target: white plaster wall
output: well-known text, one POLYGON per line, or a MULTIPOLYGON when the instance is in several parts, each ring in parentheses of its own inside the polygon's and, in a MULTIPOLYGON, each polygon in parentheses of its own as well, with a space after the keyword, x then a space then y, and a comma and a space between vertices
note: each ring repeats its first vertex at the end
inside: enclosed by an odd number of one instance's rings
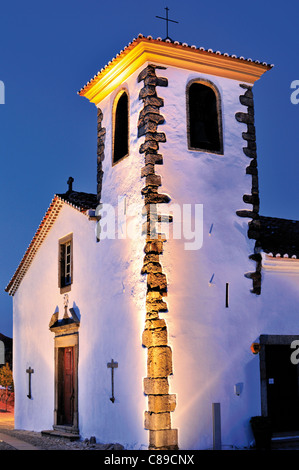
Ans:
MULTIPOLYGON (((143 425, 142 414, 144 407, 142 389, 142 377, 144 364, 140 342, 141 331, 139 313, 139 294, 129 273, 132 269, 130 256, 134 251, 125 247, 125 241, 103 240, 96 247, 96 261, 93 272, 93 277, 85 288, 85 295, 88 299, 88 304, 85 308, 86 312, 80 327, 80 362, 79 367, 80 393, 79 410, 80 428, 81 434, 85 436, 96 435, 101 442, 119 442, 128 447, 139 447, 147 441, 143 441, 143 425), (111 392, 111 370, 107 368, 107 364, 112 359, 118 362, 118 367, 114 373, 114 387, 115 403, 110 402, 111 392), (137 301, 131 300, 135 292, 137 301), (124 274, 124 270, 128 274, 128 279, 124 274)), ((86 265, 86 271, 90 268, 86 265)))
POLYGON ((51 429, 53 422, 54 392, 54 335, 48 330, 48 323, 58 305, 63 316, 63 298, 57 286, 58 252, 58 239, 72 231, 74 235, 74 281, 69 295, 70 307, 74 306, 81 317, 79 336, 79 427, 82 438, 95 435, 100 442, 119 442, 129 448, 148 448, 148 434, 143 427, 146 398, 143 393, 143 379, 146 375, 146 350, 142 347, 141 338, 144 324, 145 288, 145 277, 140 275, 143 257, 144 240, 139 233, 140 225, 136 229, 136 203, 142 207, 140 195, 142 184, 140 174, 143 161, 137 140, 137 120, 143 102, 139 101, 136 85, 137 72, 123 86, 130 88, 130 116, 131 136, 129 156, 111 170, 112 118, 112 107, 115 94, 100 104, 104 115, 103 125, 106 129, 103 192, 102 201, 118 210, 118 197, 126 198, 129 238, 120 240, 116 229, 116 239, 103 239, 97 244, 95 240, 95 223, 68 206, 64 207, 45 241, 40 249, 14 297, 14 323, 16 406, 16 427, 36 430, 51 429), (111 370, 106 367, 112 358, 119 363, 115 373, 115 402, 111 403, 111 370), (33 400, 26 398, 28 391, 28 376, 25 371, 30 364, 34 371, 32 378, 33 400))
POLYGON ((126 283, 124 292, 121 282, 124 278, 122 268, 128 272, 132 269, 132 254, 134 250, 125 247, 126 241, 116 244, 112 241, 96 243, 95 236, 95 223, 71 207, 65 205, 46 239, 41 247, 14 297, 14 376, 16 393, 15 414, 15 428, 34 430, 52 429, 54 414, 54 334, 50 332, 48 326, 51 316, 58 307, 61 319, 63 315, 63 297, 58 290, 58 239, 71 232, 73 233, 74 272, 72 289, 69 293, 69 307, 74 307, 81 320, 79 332, 79 428, 82 439, 94 435, 101 442, 119 442, 128 447, 139 448, 148 443, 143 426, 144 397, 142 391, 142 380, 144 364, 140 342, 141 333, 138 315, 138 298, 132 302, 132 291, 136 290, 133 282, 134 276, 126 283), (111 370, 106 368, 112 357, 119 365, 115 372, 115 403, 111 403, 111 370), (28 387, 28 365, 35 369, 32 378, 32 400, 27 399, 28 387))
MULTIPOLYGON (((156 166, 156 172, 162 176, 162 186, 159 191, 170 195, 172 204, 191 204, 193 209, 195 204, 203 204, 203 244, 200 249, 188 251, 184 247, 185 240, 174 240, 170 237, 161 260, 169 285, 167 300, 169 311, 165 314, 173 353, 173 375, 171 379, 171 391, 177 395, 177 407, 172 416, 173 427, 179 429, 179 446, 185 449, 210 448, 212 443, 212 402, 221 402, 223 418, 223 430, 225 438, 235 413, 239 413, 240 404, 234 395, 234 384, 245 380, 245 363, 252 376, 250 345, 256 334, 250 331, 250 312, 254 307, 255 299, 249 292, 252 282, 244 277, 244 273, 254 270, 254 264, 247 258, 253 251, 253 243, 246 239, 247 221, 236 216, 236 210, 249 207, 242 202, 243 194, 251 194, 251 177, 244 172, 249 160, 242 152, 244 141, 241 134, 246 127, 235 120, 236 111, 246 111, 239 102, 239 96, 245 92, 236 81, 198 74, 169 67, 156 73, 168 78, 168 88, 157 88, 159 96, 164 98, 164 107, 160 109, 167 122, 159 127, 159 131, 166 133, 167 143, 159 145, 164 161, 162 166, 156 166), (221 94, 223 126, 224 155, 190 151, 187 147, 186 116, 186 87, 189 81, 197 78, 204 78, 214 83, 221 94), (227 281, 230 286, 230 308, 225 308, 225 286, 227 281), (214 273, 213 283, 209 287, 209 281, 214 273), (242 326, 245 322, 249 323, 245 331, 242 326), (213 229, 210 237, 208 232, 213 223, 213 229)), ((246 400, 246 413, 251 413, 246 395, 245 387, 243 396, 246 400)), ((167 205, 160 208, 167 211, 167 205)), ((227 444, 234 443, 228 438, 227 444)))
MULTIPOLYGON (((251 194, 251 176, 246 174, 246 167, 250 162, 241 149, 247 144, 242 138, 242 132, 247 130, 247 126, 236 121, 235 112, 246 112, 246 108, 239 103, 239 96, 246 91, 235 81, 186 71, 169 67, 165 70, 157 70, 157 74, 168 78, 168 87, 157 87, 157 94, 164 99, 164 106, 159 110, 166 120, 165 124, 158 127, 158 131, 166 134, 167 142, 159 145, 164 163, 156 167, 156 173, 162 175, 162 186, 159 191, 171 196, 171 203, 186 204, 203 204, 203 246, 197 251, 186 251, 185 240, 175 240, 170 237, 161 260, 164 271, 167 275, 169 289, 166 299, 169 311, 161 316, 167 320, 169 340, 173 353, 173 374, 170 378, 170 393, 176 393, 177 407, 172 416, 172 427, 179 429, 179 444, 181 449, 206 449, 212 447, 212 403, 221 402, 222 440, 224 448, 248 446, 253 439, 249 424, 250 417, 260 413, 260 385, 259 358, 251 353, 250 346, 262 334, 269 331, 284 334, 290 328, 282 327, 281 309, 274 318, 268 313, 273 301, 272 286, 263 288, 261 297, 251 293, 252 281, 244 277, 245 273, 255 271, 255 263, 249 260, 248 256, 253 253, 254 241, 247 239, 248 220, 235 215, 237 210, 252 208, 243 202, 243 194, 251 194), (214 83, 221 94, 223 126, 224 155, 188 151, 187 146, 186 121, 186 84, 194 78, 204 78, 214 83), (225 284, 229 282, 229 308, 225 308, 225 284), (237 397, 234 392, 234 384, 242 383, 242 393, 237 397), (208 231, 213 223, 211 236, 208 231), (214 273, 213 283, 208 284, 214 273)), ((111 137, 112 105, 118 89, 100 105, 104 115, 103 127, 107 130, 106 138, 102 200, 115 205, 117 195, 126 196, 128 205, 140 201, 140 192, 145 183, 140 180, 140 171, 144 163, 144 156, 139 154, 139 147, 145 138, 137 139, 137 122, 141 104, 137 97, 142 84, 137 85, 138 70, 125 85, 130 93, 131 127, 130 157, 111 168, 111 137)), ((140 293, 136 312, 140 312, 140 330, 142 330, 145 312, 145 279, 140 274, 144 243, 139 241, 130 245, 131 254, 126 254, 136 261, 131 263, 132 271, 118 270, 120 283, 130 282, 131 275, 135 288, 130 299, 136 302, 136 292, 140 293)), ((119 256, 112 249, 112 245, 117 251, 118 243, 111 242, 110 256, 119 267, 119 256)), ((290 280, 286 279, 284 287, 286 293, 291 291, 290 280)), ((170 205, 161 205, 162 214, 169 209, 170 205)), ((143 419, 143 412, 136 416, 137 421, 143 419)), ((297 294, 293 293, 293 303, 297 302, 297 294)), ((296 320, 290 315, 290 325, 296 320)), ((144 356, 144 375, 147 375, 144 356)), ((109 280, 114 276, 110 271, 109 280)), ((143 411, 147 408, 144 401, 143 411)))
POLYGON ((75 209, 65 205, 62 209, 55 223, 35 257, 14 297, 14 377, 16 393, 15 424, 16 428, 38 430, 52 429, 54 414, 54 334, 49 331, 49 324, 52 314, 59 309, 60 320, 63 316, 64 309, 63 298, 58 287, 58 239, 73 232, 74 250, 74 281, 69 297, 69 307, 76 307, 77 313, 82 316, 82 300, 79 294, 80 288, 92 277, 92 273, 84 273, 84 260, 87 252, 94 250, 95 240, 93 223, 75 209), (28 387, 28 375, 25 371, 30 365, 34 370, 32 377, 32 400, 27 399, 28 387))
MULTIPOLYGON (((159 127, 159 131, 166 133, 167 142, 159 145, 165 164, 156 167, 156 172, 162 176, 162 186, 159 191, 170 195, 172 203, 187 204, 203 204, 203 246, 197 251, 186 251, 183 240, 170 239, 165 245, 165 251, 161 261, 168 280, 168 293, 167 300, 169 311, 165 314, 173 353, 173 375, 171 379, 171 392, 177 395, 177 407, 172 416, 172 426, 179 429, 179 444, 181 449, 207 449, 212 447, 212 403, 217 402, 221 403, 222 441, 224 448, 249 445, 253 438, 248 424, 250 417, 260 413, 260 389, 259 358, 251 353, 250 346, 261 334, 273 332, 284 334, 296 325, 292 304, 297 302, 298 293, 294 291, 288 278, 284 283, 284 303, 289 293, 293 296, 288 305, 289 327, 281 320, 287 306, 272 296, 273 284, 263 287, 261 297, 251 294, 252 281, 244 277, 245 273, 255 271, 255 263, 249 260, 248 256, 253 253, 254 241, 247 239, 248 220, 235 215, 237 210, 252 208, 243 202, 242 195, 251 193, 251 176, 246 174, 246 167, 250 162, 241 149, 247 144, 242 138, 242 131, 246 131, 247 126, 236 121, 235 112, 246 112, 246 108, 239 103, 239 96, 245 92, 237 81, 169 68, 165 70, 157 70, 157 74, 168 78, 168 88, 156 88, 166 104, 161 110, 167 122, 159 127), (214 83, 221 94, 223 123, 224 155, 191 151, 187 147, 186 122, 186 87, 189 81, 196 78, 207 79, 214 83), (229 282, 229 308, 225 308, 225 284, 229 282), (242 382, 242 392, 240 396, 234 395, 234 386, 242 382), (211 236, 208 231, 213 223, 211 236), (213 283, 208 284, 214 273, 213 283)), ((161 211, 167 211, 167 205, 161 205, 161 211)))
MULTIPOLYGON (((259 359, 250 352, 250 345, 262 334, 291 334, 295 325, 298 291, 287 275, 282 280, 263 274, 262 296, 250 294, 252 282, 243 275, 255 270, 255 264, 247 258, 253 251, 254 242, 247 239, 248 220, 236 216, 236 210, 251 208, 241 198, 251 192, 251 177, 244 172, 250 161, 242 151, 245 142, 241 137, 247 126, 236 121, 235 112, 247 110, 239 102, 239 96, 245 92, 236 81, 201 75, 214 83, 221 93, 224 143, 224 155, 188 151, 187 147, 185 90, 188 81, 198 77, 194 73, 169 67, 156 73, 169 79, 168 87, 157 87, 158 95, 164 98, 165 106, 160 110, 167 121, 157 129, 166 133, 167 142, 159 145, 165 163, 156 167, 156 173, 162 176, 161 192, 168 194, 174 204, 203 204, 203 245, 198 251, 185 250, 185 240, 168 239, 161 261, 168 280, 167 312, 162 315, 167 321, 170 345, 173 352, 173 374, 170 378, 170 393, 176 393, 177 407, 172 416, 172 427, 179 429, 179 444, 181 449, 206 449, 212 447, 212 403, 221 402, 222 440, 224 446, 246 446, 253 439, 248 424, 250 416, 260 413, 259 359), (229 308, 225 308, 225 282, 229 283, 229 308), (235 383, 243 383, 241 396, 234 395, 235 383), (289 324, 283 320, 287 309, 289 324), (214 273, 213 283, 208 284, 214 273)), ((63 312, 63 302, 57 286, 57 240, 70 232, 74 232, 74 282, 70 295, 70 306, 76 306, 81 316, 79 343, 79 425, 82 438, 94 435, 102 442, 117 441, 129 448, 148 448, 148 433, 143 429, 144 411, 148 408, 142 382, 146 374, 147 350, 140 345, 145 317, 146 277, 141 275, 144 241, 136 228, 136 239, 103 239, 97 244, 94 236, 95 224, 69 207, 65 206, 14 297, 14 368, 16 391, 16 427, 39 430, 52 427, 54 399, 54 340, 47 323, 57 306, 63 312), (115 404, 111 403, 111 370, 106 367, 112 358, 119 364, 115 372, 115 404), (32 379, 33 400, 28 400, 28 375, 24 372, 29 365, 35 369, 32 379)), ((140 193, 144 183, 139 175, 144 163, 144 156, 138 153, 144 138, 137 139, 137 120, 143 103, 137 98, 143 83, 137 84, 138 69, 123 86, 130 91, 130 156, 111 168, 112 106, 117 90, 100 104, 104 116, 102 124, 106 129, 102 202, 117 208, 118 197, 126 197, 127 210, 143 203, 140 193)), ((164 212, 170 204, 161 208, 164 212)))
MULTIPOLYGON (((144 420, 144 412, 147 406, 143 390, 143 379, 146 375, 146 351, 142 346, 141 338, 144 324, 146 291, 146 278, 140 274, 143 262, 144 241, 140 231, 140 218, 134 218, 142 208, 141 191, 143 184, 141 177, 141 169, 143 165, 143 156, 139 154, 139 143, 137 137, 137 122, 142 103, 138 98, 140 86, 136 86, 138 70, 130 78, 100 104, 103 115, 102 127, 106 128, 105 147, 105 156, 103 167, 102 203, 110 206, 115 209, 116 222, 118 217, 119 200, 125 201, 127 213, 127 226, 122 226, 123 233, 117 226, 114 239, 105 238, 101 234, 101 240, 97 245, 99 288, 91 295, 99 305, 100 311, 106 315, 95 320, 100 323, 98 327, 105 338, 110 330, 110 340, 107 348, 107 342, 99 345, 101 352, 106 358, 106 362, 96 373, 105 375, 105 392, 111 397, 111 370, 105 365, 113 358, 119 364, 115 372, 115 393, 116 399, 115 404, 99 402, 97 410, 90 410, 90 400, 80 406, 86 410, 86 417, 88 413, 96 415, 100 426, 102 439, 117 441, 123 443, 129 448, 148 448, 148 435, 143 426, 144 420), (129 156, 112 167, 112 110, 114 99, 122 88, 126 88, 129 92, 130 120, 130 133, 129 156), (127 231, 127 237, 122 239, 127 231), (114 427, 110 427, 113 421, 114 427), (133 429, 135 433, 132 439, 133 429)), ((88 435, 91 431, 90 420, 83 422, 83 428, 88 435)))

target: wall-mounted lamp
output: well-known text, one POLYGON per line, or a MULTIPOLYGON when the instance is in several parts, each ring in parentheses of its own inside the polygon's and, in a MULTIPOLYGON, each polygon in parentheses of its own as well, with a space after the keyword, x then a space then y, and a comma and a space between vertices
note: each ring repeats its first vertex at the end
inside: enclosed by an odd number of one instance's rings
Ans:
POLYGON ((260 351, 261 347, 259 343, 257 343, 255 342, 251 344, 251 348, 250 348, 252 353, 254 354, 258 354, 260 351))
POLYGON ((235 395, 240 396, 242 392, 243 388, 243 383, 238 383, 234 385, 234 391, 235 395))

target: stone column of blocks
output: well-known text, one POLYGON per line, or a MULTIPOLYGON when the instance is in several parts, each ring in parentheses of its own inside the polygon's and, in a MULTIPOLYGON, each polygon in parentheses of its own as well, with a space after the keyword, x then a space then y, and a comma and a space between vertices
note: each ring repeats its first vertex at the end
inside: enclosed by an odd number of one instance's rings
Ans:
POLYGON ((261 262, 260 245, 258 241, 259 237, 259 192, 258 177, 256 143, 256 137, 254 119, 254 105, 252 87, 245 84, 240 84, 240 87, 246 90, 244 94, 240 96, 240 102, 242 105, 247 107, 247 112, 238 112, 235 116, 237 121, 243 123, 247 124, 247 132, 243 132, 242 136, 248 145, 242 149, 244 153, 251 160, 246 169, 246 174, 252 175, 252 183, 251 194, 247 194, 243 195, 243 202, 253 205, 251 210, 240 210, 235 213, 241 217, 247 217, 251 219, 248 228, 248 237, 256 240, 254 252, 248 257, 257 263, 255 272, 246 273, 245 276, 252 279, 253 286, 251 292, 258 295, 261 293, 261 262))
POLYGON ((99 204, 101 201, 102 186, 103 172, 102 167, 102 163, 105 157, 105 152, 104 154, 105 147, 105 143, 106 129, 102 127, 103 113, 99 107, 97 110, 97 200, 99 204))
POLYGON ((142 340, 143 345, 148 349, 147 364, 147 376, 144 380, 144 392, 148 397, 148 409, 145 413, 145 428, 149 430, 149 449, 178 449, 178 435, 177 430, 171 428, 171 414, 176 406, 176 396, 169 393, 168 377, 172 372, 172 351, 168 343, 168 334, 166 322, 160 317, 160 313, 167 311, 167 305, 163 298, 167 292, 167 280, 160 262, 160 257, 163 252, 163 244, 165 240, 162 235, 153 231, 153 227, 159 219, 156 209, 156 204, 167 203, 171 200, 166 194, 159 193, 158 189, 161 184, 161 176, 155 173, 155 166, 163 164, 163 157, 158 152, 160 142, 166 142, 165 134, 157 131, 158 125, 163 124, 164 118, 160 113, 160 109, 164 104, 163 99, 157 96, 156 86, 168 86, 167 78, 156 76, 156 69, 164 69, 154 65, 149 65, 138 75, 138 82, 143 81, 144 85, 140 92, 139 97, 145 105, 139 115, 138 128, 138 137, 145 136, 145 141, 140 145, 139 153, 144 154, 145 164, 140 174, 145 180, 145 186, 142 191, 144 198, 144 210, 147 217, 145 226, 146 242, 144 250, 145 254, 141 273, 147 275, 146 317, 142 340))

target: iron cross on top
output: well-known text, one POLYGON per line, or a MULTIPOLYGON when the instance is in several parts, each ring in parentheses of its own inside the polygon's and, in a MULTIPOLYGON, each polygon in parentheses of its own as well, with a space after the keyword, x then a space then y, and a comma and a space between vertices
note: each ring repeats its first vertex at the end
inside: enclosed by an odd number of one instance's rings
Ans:
POLYGON ((156 16, 156 18, 162 19, 166 21, 166 33, 167 35, 165 39, 173 40, 168 36, 168 23, 171 22, 179 24, 178 23, 178 22, 174 20, 169 19, 168 16, 169 8, 167 7, 165 7, 166 13, 166 18, 160 17, 161 16, 156 16))

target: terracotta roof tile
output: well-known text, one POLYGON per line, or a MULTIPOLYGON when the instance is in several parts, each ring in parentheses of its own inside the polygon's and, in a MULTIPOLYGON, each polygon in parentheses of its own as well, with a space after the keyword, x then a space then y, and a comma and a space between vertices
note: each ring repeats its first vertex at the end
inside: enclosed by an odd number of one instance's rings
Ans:
POLYGON ((193 49, 207 53, 213 54, 220 55, 243 61, 252 62, 271 68, 275 65, 270 64, 258 60, 254 60, 250 58, 246 59, 242 56, 238 56, 234 54, 222 53, 219 51, 214 51, 211 49, 206 49, 203 47, 198 47, 192 44, 191 46, 184 42, 174 41, 168 38, 167 39, 163 39, 159 37, 155 39, 151 36, 144 36, 140 34, 135 38, 122 50, 113 58, 78 91, 78 95, 84 90, 90 86, 99 79, 102 73, 103 72, 121 58, 123 54, 125 54, 133 47, 142 39, 167 43, 173 44, 176 47, 183 47, 193 49))
POLYGON ((55 195, 35 234, 26 251, 18 267, 6 288, 5 289, 10 295, 14 295, 31 264, 38 250, 45 239, 56 220, 64 203, 67 204, 82 213, 84 213, 88 216, 88 212, 90 209, 94 210, 97 205, 96 195, 88 193, 73 191, 68 191, 66 194, 55 195))
POLYGON ((280 255, 282 257, 286 255, 290 258, 293 257, 299 258, 299 221, 279 218, 260 216, 258 220, 259 228, 259 240, 262 250, 269 255, 270 253, 274 256, 280 255))
POLYGON ((94 209, 96 208, 98 204, 97 199, 97 195, 92 193, 79 192, 75 191, 69 191, 63 194, 56 194, 60 199, 79 209, 84 212, 85 211, 89 209, 94 209))

